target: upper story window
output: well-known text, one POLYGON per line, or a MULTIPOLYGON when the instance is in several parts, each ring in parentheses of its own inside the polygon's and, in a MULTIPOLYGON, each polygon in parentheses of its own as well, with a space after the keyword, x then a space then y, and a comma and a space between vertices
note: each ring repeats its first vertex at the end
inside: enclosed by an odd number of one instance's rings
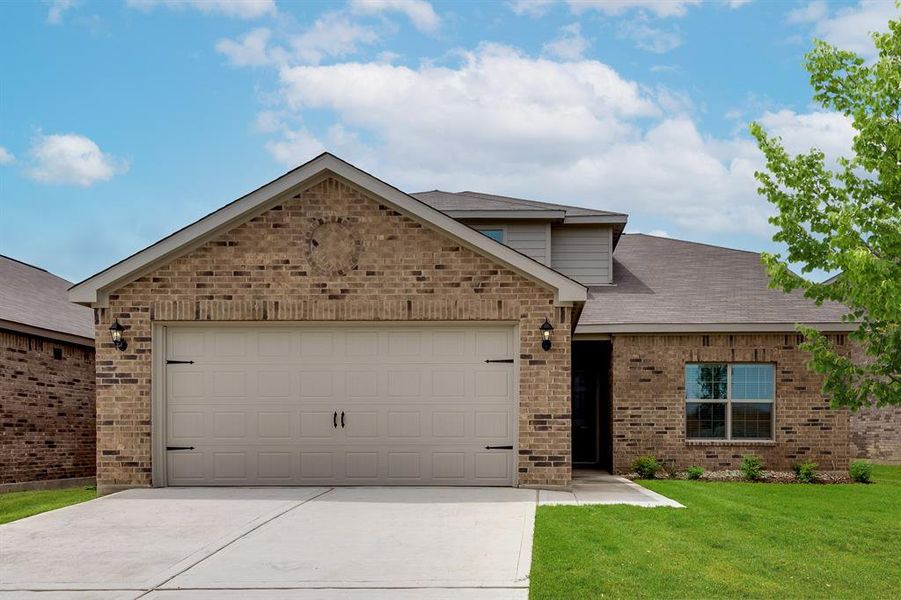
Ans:
POLYGON ((686 438, 691 439, 766 440, 773 438, 774 371, 773 364, 746 364, 707 363, 703 364, 687 364, 685 368, 686 438))
POLYGON ((501 243, 504 243, 504 230, 500 228, 479 228, 478 231, 487 236, 501 243))

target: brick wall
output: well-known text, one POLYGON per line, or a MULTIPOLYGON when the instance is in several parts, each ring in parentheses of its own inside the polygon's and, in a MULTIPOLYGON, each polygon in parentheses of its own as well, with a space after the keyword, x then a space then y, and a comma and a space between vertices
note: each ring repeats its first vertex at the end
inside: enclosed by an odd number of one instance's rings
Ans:
POLYGON ((737 468, 743 454, 754 453, 762 456, 767 468, 787 470, 795 463, 809 460, 818 463, 822 470, 844 470, 848 463, 849 418, 847 410, 833 410, 820 392, 820 378, 805 367, 810 356, 798 349, 799 336, 792 334, 737 334, 733 335, 618 335, 613 338, 612 379, 614 470, 621 473, 628 471, 633 460, 642 454, 652 454, 681 468, 696 464, 710 470, 737 468), (775 439, 770 442, 688 442, 685 438, 684 366, 688 362, 769 362, 775 364, 775 439))
POLYGON ((850 432, 851 454, 852 458, 862 458, 880 462, 901 463, 901 407, 890 407, 861 409, 850 416, 850 432))
POLYGON ((94 349, 0 330, 0 484, 94 476, 95 471, 94 349), (62 349, 62 358, 53 359, 54 348, 62 349))
POLYGON ((524 485, 566 486, 570 479, 570 310, 553 307, 553 291, 504 268, 337 180, 328 179, 111 294, 109 308, 97 310, 98 484, 102 490, 151 484, 151 339, 152 321, 507 321, 520 323, 519 440, 519 482, 524 485), (127 329, 128 350, 117 352, 108 341, 108 326, 117 317, 127 329), (553 350, 541 351, 538 326, 549 316, 555 326, 553 350), (317 252, 311 252, 313 230, 318 232, 317 252), (335 260, 320 251, 321 244, 330 248, 335 260))

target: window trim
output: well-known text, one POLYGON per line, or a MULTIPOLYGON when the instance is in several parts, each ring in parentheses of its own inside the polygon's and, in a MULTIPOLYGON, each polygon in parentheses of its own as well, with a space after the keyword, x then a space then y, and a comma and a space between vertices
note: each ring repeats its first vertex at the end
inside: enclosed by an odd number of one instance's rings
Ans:
POLYGON ((776 420, 776 364, 771 362, 724 362, 687 362, 683 364, 684 403, 683 416, 685 420, 684 430, 684 437, 687 442, 715 442, 756 443, 775 442, 776 420), (768 365, 772 368, 773 382, 773 397, 769 399, 732 399, 732 367, 737 365, 768 365), (766 438, 735 438, 732 434, 732 407, 733 403, 769 403, 771 407, 770 437, 766 438), (726 398, 716 399, 688 399, 687 394, 688 390, 686 374, 686 368, 691 365, 704 366, 725 365, 727 374, 726 398), (725 437, 720 438, 698 437, 688 437, 687 407, 689 403, 694 404, 719 403, 726 405, 725 416, 725 437))
POLYGON ((486 225, 484 226, 476 227, 476 230, 483 235, 499 243, 506 244, 507 238, 507 231, 505 226, 501 225, 494 225, 490 226, 486 225), (485 233, 487 231, 501 231, 501 240, 496 240, 485 233))

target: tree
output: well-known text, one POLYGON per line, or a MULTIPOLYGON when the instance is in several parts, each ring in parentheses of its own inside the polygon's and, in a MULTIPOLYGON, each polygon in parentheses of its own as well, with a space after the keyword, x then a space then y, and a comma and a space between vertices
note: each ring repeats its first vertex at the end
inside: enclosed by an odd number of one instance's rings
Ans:
POLYGON ((766 159, 766 171, 754 174, 761 185, 758 191, 779 211, 770 221, 778 230, 772 239, 787 246, 787 254, 763 254, 772 286, 788 292, 799 288, 818 304, 831 299, 849 307, 848 319, 860 325, 849 337, 861 345, 867 356, 855 360, 837 351, 829 337, 808 326, 797 325, 805 340, 801 347, 813 355, 808 367, 824 376, 823 392, 831 397, 833 406, 901 405, 901 195, 901 20, 890 21, 888 33, 873 35, 879 57, 870 64, 861 57, 818 40, 804 59, 817 103, 850 118, 856 131, 851 158, 841 158, 833 170, 827 168, 824 154, 816 149, 793 157, 786 153, 779 138, 769 136, 756 122, 749 127, 766 159), (788 270, 791 263, 801 265, 801 274, 815 270, 840 271, 841 275, 829 282, 815 283, 788 270))

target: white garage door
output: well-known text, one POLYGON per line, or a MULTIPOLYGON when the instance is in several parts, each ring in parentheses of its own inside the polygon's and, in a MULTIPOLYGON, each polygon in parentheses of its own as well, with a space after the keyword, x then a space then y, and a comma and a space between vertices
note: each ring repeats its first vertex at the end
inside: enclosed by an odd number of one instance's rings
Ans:
POLYGON ((513 485, 514 478, 514 440, 515 432, 513 328, 497 326, 438 327, 381 326, 367 327, 169 327, 167 331, 166 406, 167 477, 169 485, 286 485, 309 484, 513 485))

